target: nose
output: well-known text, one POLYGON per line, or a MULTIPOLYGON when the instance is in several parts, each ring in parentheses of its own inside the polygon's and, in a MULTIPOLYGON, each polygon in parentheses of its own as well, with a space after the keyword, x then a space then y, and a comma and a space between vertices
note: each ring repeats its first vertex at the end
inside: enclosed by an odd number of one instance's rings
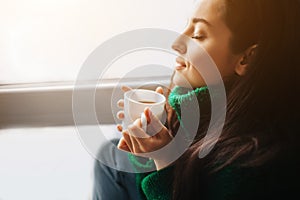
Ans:
POLYGON ((172 49, 176 51, 181 54, 185 54, 187 52, 187 48, 185 42, 184 43, 185 39, 184 41, 184 35, 180 35, 173 43, 172 45, 172 49))

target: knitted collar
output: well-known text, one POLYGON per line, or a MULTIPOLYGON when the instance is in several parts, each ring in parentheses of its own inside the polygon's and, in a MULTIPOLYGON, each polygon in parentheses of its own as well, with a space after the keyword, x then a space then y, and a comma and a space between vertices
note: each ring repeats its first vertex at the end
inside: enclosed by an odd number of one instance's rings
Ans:
POLYGON ((209 98, 209 94, 208 87, 206 86, 194 89, 193 90, 191 89, 178 86, 175 86, 170 93, 168 97, 168 102, 173 109, 175 110, 179 120, 180 120, 181 112, 181 110, 180 105, 186 102, 192 101, 193 96, 194 97, 197 97, 198 101, 203 102, 207 101, 209 98))

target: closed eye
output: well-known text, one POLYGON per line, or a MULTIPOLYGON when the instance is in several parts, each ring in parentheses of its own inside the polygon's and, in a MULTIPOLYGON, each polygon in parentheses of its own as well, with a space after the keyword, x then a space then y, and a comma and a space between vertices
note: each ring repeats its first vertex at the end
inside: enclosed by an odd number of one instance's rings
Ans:
POLYGON ((196 35, 191 37, 193 38, 191 39, 204 40, 206 37, 204 35, 196 35))

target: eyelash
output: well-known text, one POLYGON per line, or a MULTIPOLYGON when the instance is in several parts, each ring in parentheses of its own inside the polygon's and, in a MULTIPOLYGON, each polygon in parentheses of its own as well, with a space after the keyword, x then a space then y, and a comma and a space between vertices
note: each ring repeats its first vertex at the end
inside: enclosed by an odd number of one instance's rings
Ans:
POLYGON ((201 41, 205 39, 206 37, 203 35, 199 35, 201 36, 192 36, 192 39, 202 40, 201 41))

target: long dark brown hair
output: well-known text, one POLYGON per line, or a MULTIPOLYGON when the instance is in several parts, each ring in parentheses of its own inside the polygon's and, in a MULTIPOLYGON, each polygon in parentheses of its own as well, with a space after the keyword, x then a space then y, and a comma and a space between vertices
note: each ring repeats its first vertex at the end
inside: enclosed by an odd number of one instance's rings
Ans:
POLYGON ((235 78, 227 94, 228 105, 225 125, 222 134, 214 148, 205 158, 199 159, 198 154, 204 142, 200 139, 193 144, 175 164, 173 192, 173 199, 194 199, 201 196, 199 192, 199 186, 203 177, 217 172, 232 164, 244 167, 253 167, 261 165, 273 159, 280 159, 290 152, 294 151, 298 148, 299 136, 299 130, 296 123, 300 102, 299 98, 300 42, 300 0, 224 0, 225 6, 223 18, 232 33, 231 44, 232 52, 241 53, 254 44, 258 45, 254 57, 249 64, 247 72, 244 76, 235 78))

